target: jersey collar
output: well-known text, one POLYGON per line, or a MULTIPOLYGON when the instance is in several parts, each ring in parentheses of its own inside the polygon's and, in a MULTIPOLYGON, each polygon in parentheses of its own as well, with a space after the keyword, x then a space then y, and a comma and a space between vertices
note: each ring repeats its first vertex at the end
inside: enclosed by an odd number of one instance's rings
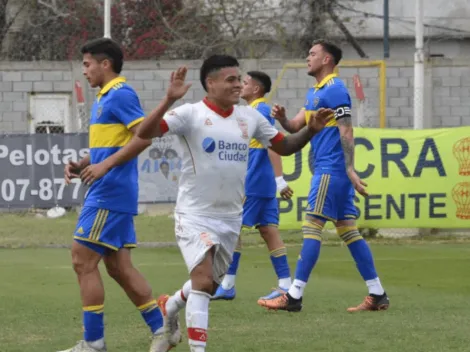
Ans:
POLYGON ((314 88, 319 89, 326 85, 328 81, 329 81, 334 78, 337 77, 337 74, 333 73, 328 75, 322 80, 322 81, 314 85, 314 88))
POLYGON ((108 93, 109 90, 117 84, 126 82, 126 78, 121 76, 115 78, 109 82, 101 89, 97 95, 100 97, 107 93, 108 93))
POLYGON ((226 118, 230 116, 233 112, 234 111, 234 107, 233 106, 229 109, 228 110, 224 110, 219 107, 210 101, 209 101, 207 97, 205 97, 203 101, 206 106, 213 111, 222 117, 226 118))
POLYGON ((254 107, 261 103, 265 103, 267 102, 266 98, 262 97, 264 98, 260 98, 256 99, 249 104, 251 105, 249 106, 254 107))

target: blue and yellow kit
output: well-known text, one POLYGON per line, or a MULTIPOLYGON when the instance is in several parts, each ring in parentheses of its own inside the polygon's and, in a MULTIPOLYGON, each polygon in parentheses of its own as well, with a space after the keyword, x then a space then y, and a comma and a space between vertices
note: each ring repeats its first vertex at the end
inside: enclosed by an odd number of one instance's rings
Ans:
MULTIPOLYGON (((249 155, 247 173, 245 184, 245 191, 246 197, 243 210, 243 227, 273 226, 277 226, 279 222, 278 202, 276 198, 276 194, 277 190, 274 171, 269 158, 268 151, 258 140, 252 138, 249 148, 249 155)), ((249 105, 258 110, 273 126, 275 123, 274 119, 270 116, 271 111, 270 106, 266 103, 266 99, 261 98, 254 101, 249 105)))
POLYGON ((328 220, 337 221, 335 220, 353 219, 357 217, 357 211, 354 205, 355 192, 346 171, 345 161, 338 124, 338 120, 351 117, 351 99, 347 88, 342 80, 338 78, 336 74, 330 74, 308 91, 304 108, 307 122, 315 111, 321 108, 329 108, 334 111, 335 116, 322 131, 312 138, 311 143, 313 158, 314 173, 311 184, 311 189, 308 199, 309 205, 306 213, 328 220))
MULTIPOLYGON (((108 249, 117 250, 123 247, 135 247, 136 241, 133 218, 137 214, 138 198, 138 172, 137 157, 112 169, 100 179, 94 182, 87 193, 84 203, 84 207, 80 215, 75 231, 75 239, 101 253, 108 249)), ((100 90, 92 107, 89 132, 90 164, 98 164, 130 142, 133 135, 130 129, 142 121, 144 117, 144 113, 137 95, 133 88, 128 85, 124 77, 117 77, 111 81, 100 90)))

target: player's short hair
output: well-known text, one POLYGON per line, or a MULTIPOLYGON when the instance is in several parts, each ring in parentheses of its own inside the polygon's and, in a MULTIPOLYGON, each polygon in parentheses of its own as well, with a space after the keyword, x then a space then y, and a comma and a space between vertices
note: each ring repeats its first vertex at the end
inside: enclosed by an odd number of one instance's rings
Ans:
POLYGON ((123 53, 121 48, 116 42, 111 39, 107 38, 98 38, 100 39, 95 39, 88 42, 81 48, 81 54, 89 54, 93 56, 96 60, 101 61, 106 59, 110 60, 112 67, 113 71, 118 74, 121 73, 123 65, 123 53))
POLYGON ((250 71, 246 73, 253 79, 257 81, 262 87, 265 94, 269 93, 271 90, 272 82, 270 77, 266 73, 259 71, 250 71))
POLYGON ((203 87, 207 93, 206 80, 208 75, 221 69, 228 67, 239 67, 239 62, 235 57, 227 55, 212 55, 204 61, 201 67, 200 72, 200 80, 203 87))
POLYGON ((323 50, 330 54, 333 58, 336 66, 337 65, 338 65, 342 58, 342 50, 336 45, 329 41, 323 39, 319 39, 314 41, 313 40, 312 46, 317 45, 318 45, 322 46, 323 50))

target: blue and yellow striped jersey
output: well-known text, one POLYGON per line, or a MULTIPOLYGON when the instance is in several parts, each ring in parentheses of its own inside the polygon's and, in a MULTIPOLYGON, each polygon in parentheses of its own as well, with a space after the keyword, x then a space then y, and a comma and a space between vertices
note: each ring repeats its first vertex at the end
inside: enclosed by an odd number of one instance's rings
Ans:
MULTIPOLYGON (((276 185, 274 172, 268 155, 268 151, 260 142, 255 139, 251 139, 249 147, 249 155, 246 180, 245 183, 245 192, 247 196, 253 196, 265 198, 271 198, 276 196, 276 185)), ((270 115, 271 111, 270 106, 266 103, 266 99, 261 98, 254 101, 249 105, 258 110, 274 127, 275 121, 270 115)))
POLYGON ((308 91, 304 108, 307 122, 312 115, 320 108, 329 108, 335 111, 335 118, 330 121, 326 127, 311 140, 311 145, 313 152, 313 164, 315 173, 334 173, 338 172, 342 173, 346 172, 344 155, 341 143, 340 135, 337 121, 342 118, 351 117, 351 100, 348 90, 343 81, 338 78, 336 74, 330 74, 323 80, 308 91))
MULTIPOLYGON (((90 164, 98 164, 127 144, 132 138, 131 128, 143 120, 144 113, 136 93, 125 81, 125 77, 117 77, 101 89, 96 98, 92 107, 89 132, 90 164)), ((120 212, 137 214, 138 194, 138 174, 137 157, 112 169, 103 177, 92 184, 86 197, 84 205, 120 212)))

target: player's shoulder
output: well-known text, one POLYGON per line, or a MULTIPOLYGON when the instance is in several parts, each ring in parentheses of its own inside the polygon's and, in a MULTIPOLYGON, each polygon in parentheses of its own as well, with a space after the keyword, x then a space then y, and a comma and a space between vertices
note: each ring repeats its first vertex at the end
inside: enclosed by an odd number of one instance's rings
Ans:
POLYGON ((269 105, 265 102, 261 102, 256 106, 256 110, 258 110, 262 115, 266 117, 270 117, 271 113, 271 109, 270 105, 269 105))
POLYGON ((132 86, 125 82, 116 82, 110 89, 110 93, 112 94, 112 98, 115 99, 124 99, 132 97, 137 97, 137 93, 136 92, 132 86))
POLYGON ((340 78, 338 77, 332 77, 325 85, 326 91, 331 92, 343 92, 348 93, 348 89, 345 82, 340 78))

